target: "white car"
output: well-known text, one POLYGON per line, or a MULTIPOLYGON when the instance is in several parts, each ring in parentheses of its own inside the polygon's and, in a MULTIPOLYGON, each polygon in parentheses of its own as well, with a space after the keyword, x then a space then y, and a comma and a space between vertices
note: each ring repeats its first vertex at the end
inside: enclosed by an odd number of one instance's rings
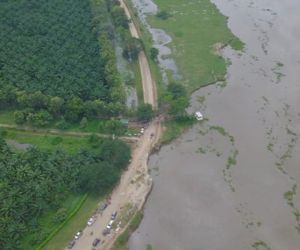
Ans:
POLYGON ((90 226, 95 222, 95 218, 92 217, 88 220, 87 225, 90 226))
POLYGON ((107 226, 106 227, 107 229, 111 229, 112 227, 113 222, 114 224, 114 220, 110 220, 107 226))
POLYGON ((76 240, 80 238, 82 233, 83 232, 79 231, 75 234, 74 239, 76 240))
POLYGON ((203 116, 201 112, 197 111, 196 113, 195 111, 195 116, 198 121, 199 121, 203 120, 203 116))

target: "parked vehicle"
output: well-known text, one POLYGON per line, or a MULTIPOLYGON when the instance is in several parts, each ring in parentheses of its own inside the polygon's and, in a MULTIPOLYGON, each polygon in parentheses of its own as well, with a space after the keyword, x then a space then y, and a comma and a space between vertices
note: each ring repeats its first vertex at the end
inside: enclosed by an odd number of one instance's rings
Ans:
POLYGON ((87 225, 90 226, 95 222, 95 218, 93 217, 92 217, 88 220, 87 225))
POLYGON ((68 249, 72 249, 76 242, 77 241, 73 240, 71 241, 70 241, 68 245, 68 249))
POLYGON ((79 231, 75 234, 74 239, 76 240, 80 238, 82 234, 82 233, 83 232, 79 231))
POLYGON ((103 211, 107 208, 108 205, 109 204, 105 203, 100 206, 100 210, 103 211))
POLYGON ((102 235, 105 236, 109 234, 110 233, 110 229, 107 228, 102 231, 102 235))
POLYGON ((93 241, 92 245, 95 246, 96 246, 102 241, 98 238, 97 238, 93 241))
POLYGON ((115 213, 112 213, 111 218, 111 220, 115 220, 117 215, 117 212, 113 212, 115 213))

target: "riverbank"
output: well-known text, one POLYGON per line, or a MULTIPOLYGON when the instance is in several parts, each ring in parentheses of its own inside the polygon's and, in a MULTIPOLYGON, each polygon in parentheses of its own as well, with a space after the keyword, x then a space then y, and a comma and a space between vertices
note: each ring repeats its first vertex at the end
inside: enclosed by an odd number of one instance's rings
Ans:
MULTIPOLYGON (((209 0, 200 1, 194 0, 187 2, 183 0, 162 0, 148 1, 133 0, 134 5, 140 18, 145 18, 151 28, 150 32, 155 33, 157 29, 165 31, 171 40, 165 45, 171 49, 171 54, 164 56, 164 58, 174 59, 178 67, 177 78, 170 70, 166 71, 170 81, 176 80, 185 85, 190 93, 199 88, 215 82, 219 80, 224 81, 226 73, 226 68, 229 62, 222 57, 217 49, 228 45, 237 50, 242 50, 244 45, 230 30, 227 25, 227 18, 221 14, 214 4, 209 0), (161 18, 158 13, 165 13, 165 17, 161 18), (153 5, 157 7, 148 7, 153 5)), ((158 37, 156 45, 154 41, 154 46, 160 46, 158 37)))
POLYGON ((232 0, 233 1, 213 0, 224 15, 230 16, 229 23, 231 30, 247 44, 243 52, 234 51, 228 47, 223 50, 223 54, 230 59, 232 64, 228 67, 227 86, 213 85, 201 89, 192 95, 190 111, 201 110, 209 119, 187 131, 174 142, 162 148, 158 154, 151 157, 149 164, 155 184, 144 209, 144 217, 139 227, 130 239, 128 245, 131 250, 146 249, 149 244, 154 249, 193 249, 209 249, 222 250, 241 249, 246 250, 269 249, 275 250, 282 249, 297 250, 299 246, 299 217, 300 199, 298 185, 300 181, 299 162, 300 151, 299 107, 298 59, 295 55, 299 53, 299 34, 293 32, 300 6, 292 1, 271 2, 266 0, 257 2, 232 0), (287 32, 292 35, 287 37, 287 32))

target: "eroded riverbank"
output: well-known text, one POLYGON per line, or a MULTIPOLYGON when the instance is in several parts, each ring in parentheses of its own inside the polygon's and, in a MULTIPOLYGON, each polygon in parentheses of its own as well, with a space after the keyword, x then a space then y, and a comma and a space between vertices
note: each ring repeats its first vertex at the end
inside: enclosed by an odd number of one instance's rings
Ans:
POLYGON ((129 243, 130 249, 145 249, 148 243, 156 250, 181 249, 213 249, 218 250, 247 249, 298 250, 300 245, 299 222, 300 197, 298 187, 300 183, 300 145, 299 141, 300 129, 299 103, 300 99, 299 83, 300 49, 298 42, 300 35, 297 23, 300 4, 291 0, 285 1, 228 1, 214 0, 214 2, 229 19, 229 25, 233 32, 247 44, 243 53, 233 51, 229 48, 223 51, 225 57, 230 58, 231 64, 228 70, 227 85, 210 86, 198 91, 192 96, 190 112, 200 109, 209 120, 195 126, 170 145, 163 147, 160 153, 151 158, 150 163, 154 180, 154 187, 145 208, 144 218, 138 230, 131 238, 129 243))

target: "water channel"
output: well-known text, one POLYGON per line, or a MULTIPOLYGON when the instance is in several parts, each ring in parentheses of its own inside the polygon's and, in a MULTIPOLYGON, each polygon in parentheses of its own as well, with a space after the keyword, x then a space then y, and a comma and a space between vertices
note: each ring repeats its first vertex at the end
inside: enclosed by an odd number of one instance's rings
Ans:
POLYGON ((172 144, 163 147, 157 155, 153 155, 150 160, 151 173, 154 180, 154 187, 145 207, 144 218, 136 232, 131 236, 128 245, 132 250, 154 249, 154 250, 298 250, 300 246, 300 118, 300 32, 299 24, 300 2, 293 0, 213 0, 222 13, 229 17, 228 24, 235 35, 246 43, 243 53, 227 48, 223 51, 223 56, 230 59, 231 63, 228 69, 227 84, 210 86, 195 92, 191 98, 189 112, 201 110, 207 119, 191 128, 172 144))

